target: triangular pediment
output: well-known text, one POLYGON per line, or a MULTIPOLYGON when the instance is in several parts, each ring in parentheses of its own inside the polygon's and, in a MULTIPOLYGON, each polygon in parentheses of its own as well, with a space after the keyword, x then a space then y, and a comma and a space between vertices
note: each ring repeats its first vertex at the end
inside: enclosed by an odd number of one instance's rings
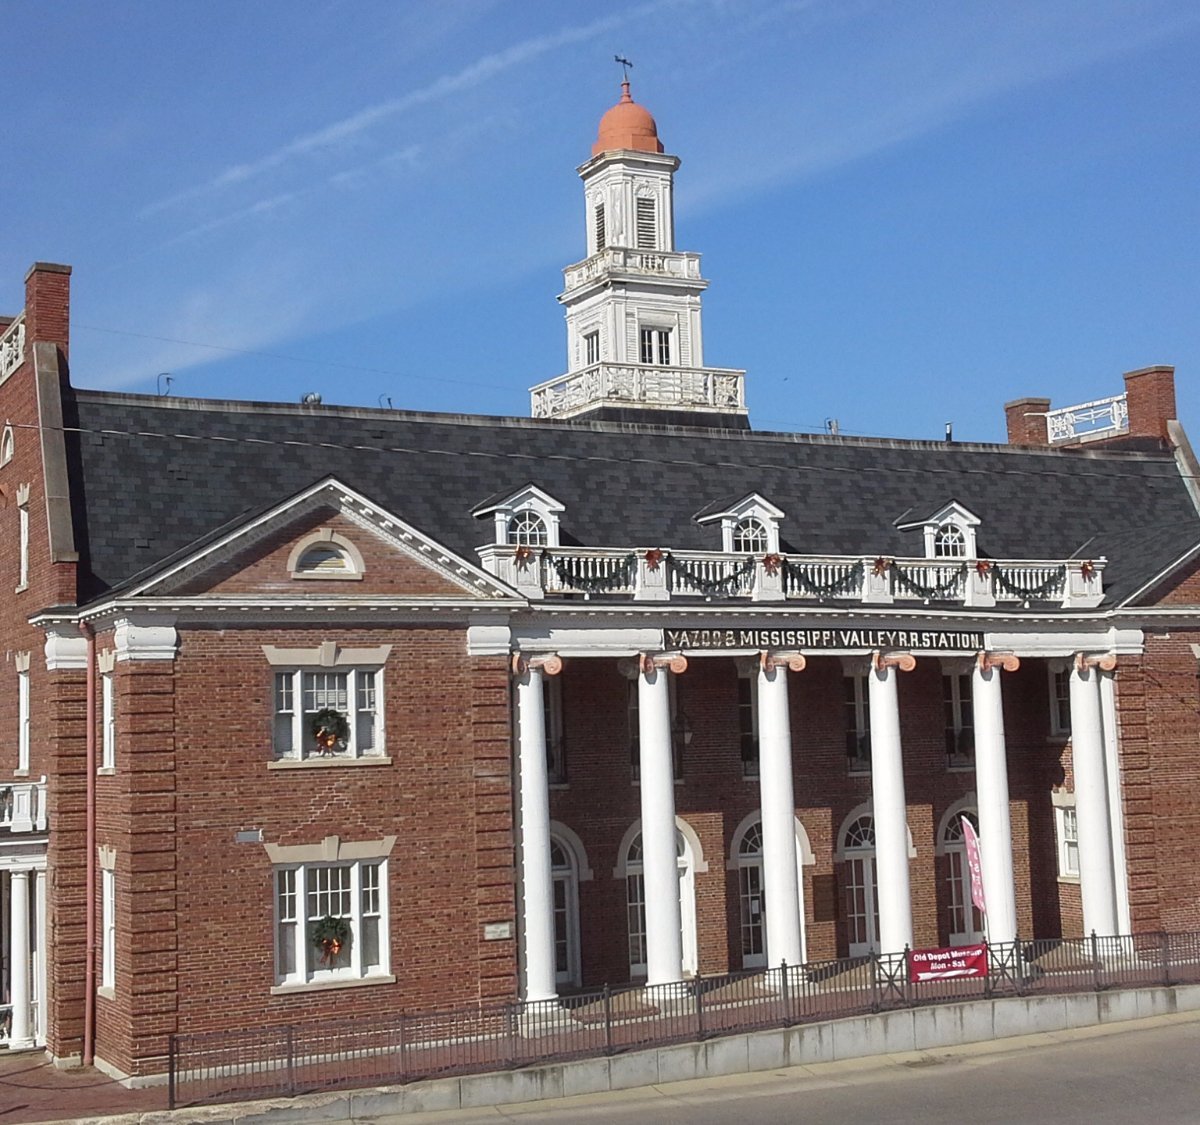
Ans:
POLYGON ((399 596, 425 601, 512 598, 515 592, 470 561, 463 559, 397 515, 331 477, 263 511, 211 533, 136 582, 127 596, 278 596, 281 600, 355 596, 399 596))

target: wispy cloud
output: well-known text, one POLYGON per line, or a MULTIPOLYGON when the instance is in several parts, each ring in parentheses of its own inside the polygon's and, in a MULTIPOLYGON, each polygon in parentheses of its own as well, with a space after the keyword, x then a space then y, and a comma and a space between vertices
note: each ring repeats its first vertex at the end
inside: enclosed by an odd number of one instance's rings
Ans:
POLYGON ((444 75, 417 90, 363 109, 352 115, 301 136, 254 160, 230 166, 209 180, 150 204, 140 213, 145 217, 259 177, 298 158, 341 146, 375 126, 418 107, 439 101, 482 84, 502 73, 551 52, 584 41, 665 6, 678 4, 680 0, 654 0, 637 8, 548 34, 529 38, 504 50, 485 55, 456 72, 444 75))

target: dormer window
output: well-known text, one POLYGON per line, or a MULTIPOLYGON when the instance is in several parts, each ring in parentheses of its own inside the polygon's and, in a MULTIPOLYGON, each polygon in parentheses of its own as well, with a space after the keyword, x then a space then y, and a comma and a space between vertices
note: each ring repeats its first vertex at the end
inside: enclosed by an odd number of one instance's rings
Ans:
POLYGON ((559 517, 566 507, 536 485, 529 484, 516 492, 493 497, 472 511, 476 518, 492 517, 494 522, 494 544, 501 546, 522 547, 557 547, 559 543, 559 517))
POLYGON ((933 545, 933 554, 935 558, 965 558, 967 554, 967 543, 966 536, 962 528, 953 523, 945 523, 935 530, 933 545))
POLYGON ((734 529, 732 539, 732 548, 733 552, 759 555, 768 553, 770 541, 766 526, 758 517, 748 517, 739 520, 734 529))
MULTIPOLYGON (((957 501, 952 500, 925 517, 915 517, 912 509, 895 522, 897 529, 903 532, 919 530, 923 531, 924 545, 923 558, 930 559, 965 560, 978 558, 976 531, 981 522, 980 518, 957 501)), ((915 556, 918 552, 915 546, 908 554, 915 556)))
POLYGON ((696 514, 695 519, 701 525, 720 522, 723 552, 761 556, 780 552, 779 524, 785 513, 756 492, 731 503, 726 502, 714 504, 696 514))
POLYGON ((517 513, 508 521, 507 538, 508 544, 514 546, 543 547, 548 545, 548 534, 546 524, 543 518, 531 510, 526 510, 517 513))

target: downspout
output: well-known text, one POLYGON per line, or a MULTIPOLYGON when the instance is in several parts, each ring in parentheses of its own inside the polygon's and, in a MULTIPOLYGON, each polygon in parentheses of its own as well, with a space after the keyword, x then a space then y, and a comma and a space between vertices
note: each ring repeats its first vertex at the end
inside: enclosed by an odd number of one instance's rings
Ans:
POLYGON ((81 622, 79 627, 87 643, 86 700, 86 818, 85 845, 86 849, 85 914, 85 983, 82 1064, 87 1067, 93 1064, 95 1032, 95 957, 96 941, 95 894, 97 857, 96 847, 96 646, 94 630, 89 623, 81 622))

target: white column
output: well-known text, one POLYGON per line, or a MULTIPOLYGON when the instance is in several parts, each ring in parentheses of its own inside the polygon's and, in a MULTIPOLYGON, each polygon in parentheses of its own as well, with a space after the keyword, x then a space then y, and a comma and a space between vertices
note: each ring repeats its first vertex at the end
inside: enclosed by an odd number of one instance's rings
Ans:
POLYGON ((879 667, 873 662, 868 678, 869 684, 872 797, 875 834, 875 861, 880 930, 880 953, 896 953, 911 945, 913 936, 909 873, 907 820, 895 666, 888 664, 879 667))
POLYGON ((763 870, 766 907, 766 947, 769 966, 800 965, 803 961, 796 841, 794 821, 795 815, 787 669, 786 664, 764 661, 758 673, 759 760, 761 817, 763 837, 763 870))
POLYGON ((1070 695, 1072 758, 1075 792, 1081 891, 1085 934, 1113 935, 1117 932, 1116 898, 1112 864, 1112 850, 1099 683, 1101 672, 1096 666, 1080 668, 1078 660, 1070 673, 1070 695))
POLYGON ((41 1045, 45 1044, 48 1026, 47 971, 47 949, 46 870, 36 870, 34 874, 35 882, 35 917, 36 953, 34 961, 34 969, 38 985, 37 992, 38 1003, 36 1027, 33 1029, 35 1042, 41 1045))
POLYGON ((1115 881, 1118 932, 1128 934, 1133 932, 1129 894, 1127 857, 1124 830, 1124 820, 1120 773, 1119 732, 1116 702, 1115 681, 1112 672, 1101 674, 1099 687, 1100 691, 1110 818, 1110 823, 1115 881))
POLYGON ((556 999, 555 940, 550 844, 550 826, 543 674, 539 668, 518 665, 517 698, 519 741, 519 797, 520 819, 518 827, 521 860, 523 983, 523 999, 533 1001, 556 999))
POLYGON ((11 1007, 10 1048, 32 1047, 33 1040, 30 1034, 30 982, 31 976, 29 930, 29 872, 25 870, 13 870, 10 874, 10 982, 11 1007))
POLYGON ((647 956, 647 983, 651 985, 675 982, 682 979, 682 942, 676 836, 669 685, 669 670, 647 662, 639 673, 639 760, 647 956))
MULTIPOLYGON (((986 919, 988 940, 993 943, 1006 943, 1016 941, 1017 925, 1005 735, 1002 702, 1000 662, 990 663, 985 655, 976 661, 972 674, 972 693, 980 844, 984 889, 987 904, 986 919)), ((1017 666, 1016 657, 1007 657, 1013 671, 1017 666)))

